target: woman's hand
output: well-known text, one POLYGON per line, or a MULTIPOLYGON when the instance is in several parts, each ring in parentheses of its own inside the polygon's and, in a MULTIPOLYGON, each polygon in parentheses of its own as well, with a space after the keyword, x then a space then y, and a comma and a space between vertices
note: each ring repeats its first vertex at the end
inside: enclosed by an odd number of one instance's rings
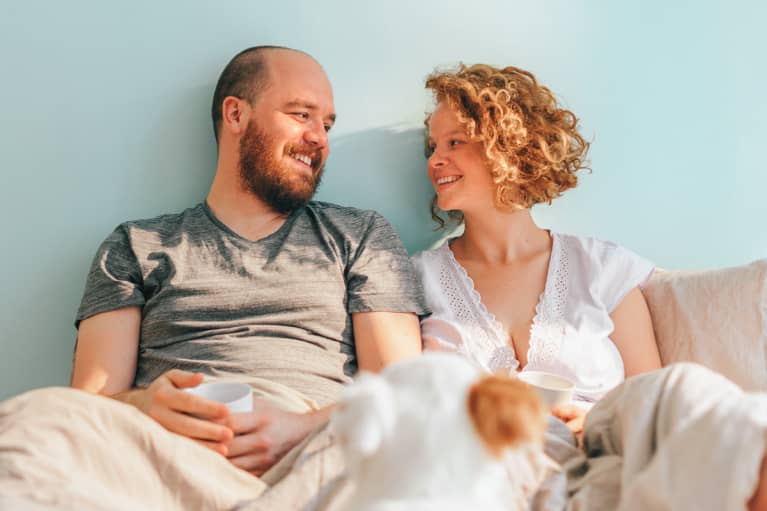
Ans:
POLYGON ((563 421, 570 430, 580 439, 583 429, 587 412, 583 409, 573 404, 564 404, 556 407, 551 410, 551 414, 563 421))

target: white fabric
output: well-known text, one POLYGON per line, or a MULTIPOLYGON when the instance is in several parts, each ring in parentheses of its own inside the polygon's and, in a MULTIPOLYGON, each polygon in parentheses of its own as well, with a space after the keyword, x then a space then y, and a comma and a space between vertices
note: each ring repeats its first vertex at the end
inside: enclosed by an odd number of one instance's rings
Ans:
MULTIPOLYGON (((567 377, 576 383, 576 401, 594 402, 624 379, 624 366, 619 352, 609 337, 614 327, 610 315, 627 293, 647 280, 654 269, 653 265, 630 251, 613 243, 567 234, 551 233, 553 241, 545 288, 540 298, 533 321, 526 370, 546 371, 567 377)), ((427 301, 433 314, 421 321, 425 349, 457 351, 486 371, 516 370, 519 364, 506 332, 492 314, 483 305, 471 279, 453 255, 448 241, 436 248, 419 253, 412 258, 422 280, 427 301)))
POLYGON ((759 393, 747 394, 722 376, 696 364, 676 364, 631 378, 597 403, 587 417, 584 433, 584 451, 564 464, 568 471, 569 511, 611 510, 624 511, 670 511, 674 510, 729 511, 742 510, 755 489, 767 439, 767 394, 759 393))

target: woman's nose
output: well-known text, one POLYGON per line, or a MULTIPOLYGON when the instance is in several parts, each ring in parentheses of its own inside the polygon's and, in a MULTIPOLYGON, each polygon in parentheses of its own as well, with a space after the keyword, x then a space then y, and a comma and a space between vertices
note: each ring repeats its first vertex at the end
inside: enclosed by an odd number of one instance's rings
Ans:
POLYGON ((442 152, 435 148, 432 153, 429 157, 427 161, 429 166, 433 168, 438 168, 444 165, 446 161, 442 154, 442 152))

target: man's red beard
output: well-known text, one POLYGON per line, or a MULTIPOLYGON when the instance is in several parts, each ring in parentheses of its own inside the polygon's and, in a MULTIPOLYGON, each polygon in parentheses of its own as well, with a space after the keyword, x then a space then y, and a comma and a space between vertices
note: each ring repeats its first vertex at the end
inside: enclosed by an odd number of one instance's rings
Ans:
POLYGON ((321 152, 305 144, 286 144, 284 155, 289 157, 294 154, 306 155, 311 158, 312 174, 301 173, 279 160, 274 154, 274 147, 278 146, 274 138, 265 131, 261 129, 251 120, 240 142, 240 175, 244 188, 255 195, 276 211, 280 213, 288 213, 307 204, 311 199, 320 183, 324 168, 321 152))

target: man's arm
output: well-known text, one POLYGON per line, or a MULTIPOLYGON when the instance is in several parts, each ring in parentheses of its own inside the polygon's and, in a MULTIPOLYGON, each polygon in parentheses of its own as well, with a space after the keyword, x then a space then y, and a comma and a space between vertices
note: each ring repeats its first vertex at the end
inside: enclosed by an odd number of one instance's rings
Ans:
POLYGON ((359 369, 374 372, 378 372, 384 367, 399 360, 420 354, 422 349, 419 321, 415 313, 369 312, 361 312, 352 314, 355 343, 359 369))
POLYGON ((94 315, 82 321, 79 327, 71 383, 72 387, 103 395, 110 395, 129 390, 134 380, 137 364, 141 311, 140 307, 126 307, 119 309, 94 315))
POLYGON ((224 443, 234 436, 228 427, 189 416, 190 414, 215 418, 227 417, 228 412, 225 405, 184 392, 183 388, 196 386, 202 382, 203 375, 177 370, 170 370, 159 377, 145 389, 132 389, 137 365, 141 311, 139 307, 127 307, 91 316, 80 323, 71 383, 72 387, 113 398, 134 406, 171 431, 188 437, 216 451, 226 454, 224 443))
MULTIPOLYGON (((281 411, 268 403, 256 399, 253 413, 234 414, 221 423, 229 425, 237 436, 227 444, 230 461, 235 465, 257 476, 261 475, 312 432, 326 424, 333 410, 333 405, 311 412, 300 414, 281 411)), ((418 354, 422 351, 418 317, 412 313, 366 312, 352 314, 353 329, 359 369, 377 372, 390 363, 418 354)))

